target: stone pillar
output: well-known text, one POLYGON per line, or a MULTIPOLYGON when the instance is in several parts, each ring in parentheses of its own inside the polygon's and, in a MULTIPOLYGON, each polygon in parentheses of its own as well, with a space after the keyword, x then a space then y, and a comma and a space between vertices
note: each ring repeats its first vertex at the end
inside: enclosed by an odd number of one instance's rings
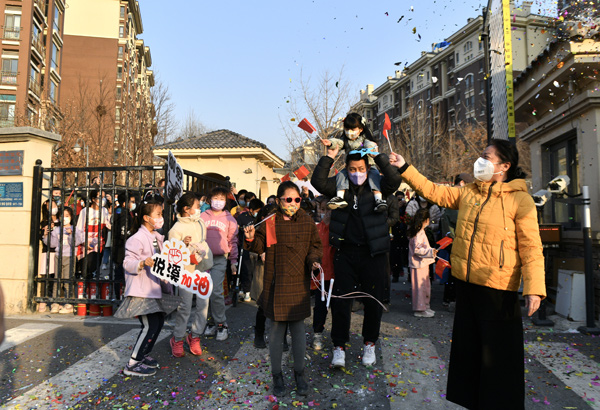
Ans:
MULTIPOLYGON (((24 313, 30 305, 30 299, 34 276, 32 267, 34 257, 31 245, 31 224, 34 166, 39 159, 44 167, 51 167, 53 147, 62 140, 59 135, 29 127, 16 127, 12 128, 0 128, 0 260, 2 264, 0 279, 5 299, 5 310, 6 314, 24 313)), ((37 210, 41 209, 38 203, 37 210)))

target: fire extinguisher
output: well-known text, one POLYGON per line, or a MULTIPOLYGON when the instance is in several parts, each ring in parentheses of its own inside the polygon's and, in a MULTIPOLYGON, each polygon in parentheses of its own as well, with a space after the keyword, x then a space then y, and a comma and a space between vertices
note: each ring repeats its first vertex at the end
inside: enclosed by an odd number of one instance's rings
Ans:
POLYGON ((77 298, 80 299, 84 299, 85 297, 85 286, 84 282, 78 282, 77 285, 77 298))
POLYGON ((108 300, 110 297, 110 284, 108 283, 103 283, 101 286, 101 299, 106 300, 108 300))
POLYGON ((89 298, 92 299, 97 299, 97 283, 95 282, 91 282, 89 285, 89 298))

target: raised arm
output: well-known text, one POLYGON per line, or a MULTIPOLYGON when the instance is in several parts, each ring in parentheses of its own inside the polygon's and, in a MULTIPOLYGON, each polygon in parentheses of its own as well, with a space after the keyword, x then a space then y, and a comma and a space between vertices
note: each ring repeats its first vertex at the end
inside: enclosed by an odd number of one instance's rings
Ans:
POLYGON ((413 166, 407 164, 402 156, 393 152, 390 156, 390 164, 397 168, 397 172, 401 175, 402 179, 416 191, 420 193, 425 198, 441 207, 453 209, 458 209, 460 194, 460 188, 444 186, 436 184, 430 181, 416 170, 413 166))

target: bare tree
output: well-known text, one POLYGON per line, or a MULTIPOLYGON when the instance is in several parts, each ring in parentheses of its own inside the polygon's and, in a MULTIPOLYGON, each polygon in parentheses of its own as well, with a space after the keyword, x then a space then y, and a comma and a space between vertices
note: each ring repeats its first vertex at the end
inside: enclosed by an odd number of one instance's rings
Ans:
POLYGON ((305 78, 302 71, 300 72, 299 87, 297 94, 289 97, 285 118, 280 117, 280 123, 287 142, 288 149, 290 153, 304 144, 308 135, 298 127, 298 123, 304 118, 308 119, 315 128, 319 136, 325 139, 338 130, 341 117, 345 116, 350 107, 350 85, 344 76, 344 67, 342 66, 336 75, 326 70, 316 82, 312 81, 311 77, 305 78))
POLYGON ((176 138, 178 127, 178 123, 175 117, 175 105, 172 99, 171 93, 167 84, 162 81, 162 76, 161 78, 155 70, 155 84, 151 91, 151 101, 154 107, 155 115, 155 122, 153 131, 154 135, 153 145, 160 145, 168 142, 176 138))
POLYGON ((178 137, 184 139, 192 137, 199 136, 211 131, 199 118, 195 112, 193 108, 190 108, 182 124, 178 133, 178 137))

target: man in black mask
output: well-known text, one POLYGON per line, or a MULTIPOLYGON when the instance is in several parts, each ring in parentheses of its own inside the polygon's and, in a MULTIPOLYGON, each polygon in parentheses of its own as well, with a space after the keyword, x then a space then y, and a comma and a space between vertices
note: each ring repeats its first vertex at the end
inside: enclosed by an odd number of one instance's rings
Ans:
MULTIPOLYGON (((375 212, 376 202, 375 197, 367 181, 367 176, 370 168, 367 153, 363 150, 350 152, 346 159, 346 167, 350 183, 343 199, 349 204, 345 207, 333 210, 331 215, 330 230, 330 244, 336 248, 334 263, 335 278, 333 295, 341 295, 356 291, 361 291, 369 294, 381 302, 384 297, 387 269, 387 261, 390 244, 389 228, 386 222, 386 213, 375 212)), ((345 367, 345 345, 349 340, 352 299, 344 299, 332 298, 332 328, 331 335, 334 346, 332 365, 336 367, 345 367)), ((362 361, 363 365, 372 365, 376 363, 375 344, 378 339, 383 308, 376 300, 366 297, 362 299, 364 306, 363 330, 364 346, 362 361)), ((321 158, 313 173, 311 184, 324 196, 333 197, 337 194, 335 177, 327 178, 339 149, 330 145, 327 156, 321 158)), ((384 198, 396 191, 401 181, 385 154, 378 154, 375 158, 375 162, 382 173, 381 190, 384 198)))

